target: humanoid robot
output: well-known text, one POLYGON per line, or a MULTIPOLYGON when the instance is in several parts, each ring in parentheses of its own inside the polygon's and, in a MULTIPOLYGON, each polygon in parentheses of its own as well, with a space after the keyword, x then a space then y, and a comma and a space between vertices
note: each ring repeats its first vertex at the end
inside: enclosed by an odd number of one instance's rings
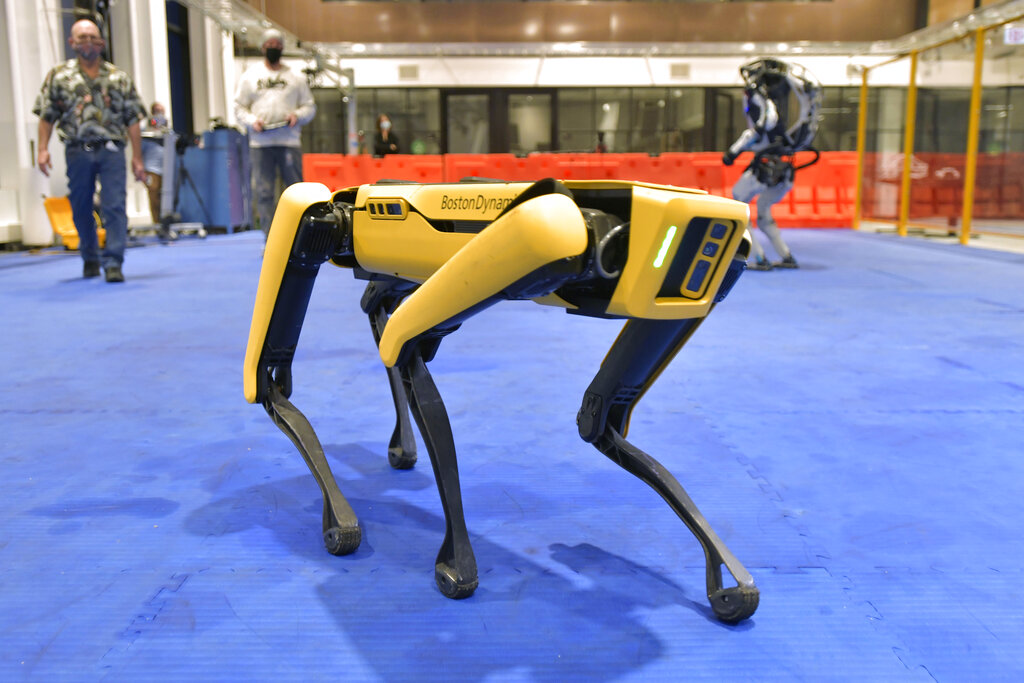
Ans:
MULTIPOLYGON (((798 264, 782 238, 770 208, 780 201, 792 189, 795 171, 817 162, 819 154, 811 145, 817 131, 822 89, 817 80, 802 66, 766 58, 741 66, 740 71, 745 83, 744 95, 745 111, 748 127, 722 156, 724 165, 732 165, 737 157, 745 151, 752 151, 755 156, 732 189, 733 199, 747 203, 757 196, 757 227, 763 231, 781 258, 776 267, 797 268, 798 264), (794 165, 793 156, 804 149, 814 153, 813 160, 798 166, 794 165), (799 106, 793 123, 789 124, 789 107, 791 94, 799 106)), ((771 270, 773 266, 762 247, 755 238, 752 243, 753 261, 748 267, 755 270, 771 270)))
POLYGON ((678 482, 660 463, 625 440, 632 408, 743 272, 750 247, 748 205, 698 191, 626 181, 558 181, 547 179, 535 183, 482 181, 441 184, 383 183, 331 192, 323 184, 301 183, 288 188, 280 200, 266 246, 244 365, 244 390, 247 401, 262 404, 275 423, 296 444, 324 494, 323 537, 330 554, 351 554, 362 541, 358 520, 337 486, 312 425, 289 400, 292 390, 292 362, 314 281, 322 263, 348 268, 368 283, 361 302, 389 377, 397 419, 387 452, 393 468, 411 468, 417 459, 409 409, 428 450, 445 515, 446 533, 435 563, 435 580, 443 595, 457 599, 471 595, 478 583, 476 563, 463 514, 456 454, 448 416, 427 367, 443 338, 474 314, 501 300, 530 299, 580 315, 627 320, 585 395, 576 421, 581 438, 656 490, 696 536, 705 553, 707 593, 716 616, 727 623, 740 621, 754 613, 760 596, 752 578, 716 534, 678 482), (722 566, 733 576, 735 585, 723 585, 722 566))

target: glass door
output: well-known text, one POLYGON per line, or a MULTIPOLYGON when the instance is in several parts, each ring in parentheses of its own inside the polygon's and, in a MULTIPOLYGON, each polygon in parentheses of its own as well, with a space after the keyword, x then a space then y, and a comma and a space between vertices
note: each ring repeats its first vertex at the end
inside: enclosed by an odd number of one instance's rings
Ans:
POLYGON ((453 90, 442 91, 442 112, 445 137, 443 151, 449 153, 508 153, 523 154, 552 151, 555 146, 555 91, 551 89, 495 89, 453 90))
POLYGON ((491 151, 490 146, 491 129, 490 120, 490 96, 486 93, 468 93, 464 94, 446 93, 444 99, 445 115, 446 149, 447 153, 487 153, 491 151))
POLYGON ((507 114, 508 126, 508 144, 507 151, 517 154, 527 154, 533 152, 545 152, 552 151, 552 94, 544 92, 533 94, 513 93, 508 96, 507 114))

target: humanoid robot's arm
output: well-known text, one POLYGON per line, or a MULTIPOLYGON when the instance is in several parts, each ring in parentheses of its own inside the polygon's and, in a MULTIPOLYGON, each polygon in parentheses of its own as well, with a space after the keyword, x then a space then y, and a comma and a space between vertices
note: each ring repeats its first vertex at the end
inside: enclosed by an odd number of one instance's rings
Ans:
POLYGON ((753 90, 745 96, 746 115, 748 126, 728 149, 723 156, 723 160, 728 166, 740 155, 746 151, 760 152, 771 144, 769 133, 777 127, 779 122, 778 110, 775 103, 758 90, 753 90))
POLYGON ((304 183, 287 188, 278 206, 266 248, 245 360, 245 396, 249 402, 264 402, 269 381, 276 383, 286 397, 290 394, 290 367, 315 275, 323 262, 354 268, 363 277, 407 282, 416 286, 383 327, 379 347, 382 360, 389 367, 400 363, 415 341, 430 330, 452 328, 486 306, 503 299, 532 299, 590 316, 671 320, 703 318, 738 276, 736 252, 745 252, 747 205, 695 191, 624 181, 544 181, 534 183, 379 184, 331 194, 322 184, 304 183))

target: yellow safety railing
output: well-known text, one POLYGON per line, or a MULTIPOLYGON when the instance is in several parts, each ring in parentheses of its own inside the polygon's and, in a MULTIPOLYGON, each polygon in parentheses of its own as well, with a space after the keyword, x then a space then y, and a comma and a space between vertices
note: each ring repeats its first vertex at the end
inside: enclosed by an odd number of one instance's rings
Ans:
MULTIPOLYGON (((1024 13, 932 44, 919 44, 887 60, 864 68, 861 74, 857 131, 857 175, 853 227, 859 230, 867 221, 894 225, 899 236, 907 236, 909 227, 946 230, 950 236, 959 217, 959 242, 967 245, 972 234, 985 233, 984 226, 1000 222, 1024 224, 1024 188, 1015 184, 1024 151, 992 134, 992 114, 985 125, 982 110, 999 109, 986 99, 985 77, 998 79, 998 73, 1019 71, 1014 63, 997 69, 987 63, 986 41, 1000 43, 998 31, 1024 20, 1024 13), (957 44, 968 50, 973 46, 969 109, 963 153, 949 153, 950 131, 942 128, 946 121, 932 122, 932 135, 937 129, 946 136, 945 153, 935 153, 944 146, 924 143, 923 160, 915 157, 922 57, 930 58, 927 74, 938 74, 942 84, 934 86, 929 92, 933 98, 935 88, 957 89, 960 84, 948 85, 944 78, 949 70, 949 53, 961 54, 957 44), (884 67, 901 66, 904 59, 910 62, 901 132, 890 111, 896 95, 879 91, 873 99, 872 76, 884 67), (877 119, 889 127, 884 131, 872 129, 876 145, 868 147, 869 108, 878 103, 877 119), (984 124, 987 131, 984 168, 979 170, 979 148, 984 124), (913 183, 927 167, 930 176, 917 188, 913 183), (897 153, 901 147, 897 196, 895 190, 897 153), (927 206, 938 207, 941 200, 941 209, 926 214, 927 206), (925 222, 915 222, 914 214, 926 217, 925 222), (926 162, 939 158, 933 170, 926 162), (896 146, 900 131, 903 143, 896 146)), ((1005 51, 989 60, 1024 59, 1024 47, 1017 58, 1016 47, 1007 37, 1008 58, 1005 51)), ((996 83, 993 88, 1009 87, 1010 83, 996 83)), ((1018 136, 1021 131, 1014 129, 1007 138, 1018 136)), ((967 86, 965 70, 962 83, 967 86)))

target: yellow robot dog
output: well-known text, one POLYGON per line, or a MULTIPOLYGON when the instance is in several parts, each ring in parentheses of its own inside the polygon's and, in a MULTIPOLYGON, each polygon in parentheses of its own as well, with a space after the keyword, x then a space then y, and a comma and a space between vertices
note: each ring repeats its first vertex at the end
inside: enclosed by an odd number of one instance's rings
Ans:
POLYGON ((533 184, 472 179, 458 183, 430 184, 388 182, 331 192, 323 184, 301 183, 287 188, 277 207, 262 266, 244 365, 244 390, 247 401, 260 404, 300 451, 321 488, 324 500, 323 533, 328 552, 338 555, 354 552, 362 539, 358 522, 333 477, 316 434, 303 414, 291 404, 291 365, 315 277, 325 261, 353 270, 356 277, 369 281, 361 301, 390 380, 397 418, 389 446, 389 462, 396 468, 410 468, 416 459, 410 409, 429 453, 445 515, 446 533, 435 563, 435 581, 443 594, 454 599, 470 596, 478 584, 477 568, 464 519, 455 448, 447 413, 427 367, 442 339, 469 317, 498 301, 529 299, 582 315, 627 320, 585 394, 576 420, 581 437, 660 494, 693 533, 705 551, 707 594, 716 617, 727 622, 738 622, 754 614, 760 597, 752 577, 722 542, 675 478, 657 461, 625 440, 632 408, 744 270, 750 247, 747 205, 697 191, 628 181, 539 181, 533 184), (724 587, 721 567, 727 568, 737 585, 724 587))

